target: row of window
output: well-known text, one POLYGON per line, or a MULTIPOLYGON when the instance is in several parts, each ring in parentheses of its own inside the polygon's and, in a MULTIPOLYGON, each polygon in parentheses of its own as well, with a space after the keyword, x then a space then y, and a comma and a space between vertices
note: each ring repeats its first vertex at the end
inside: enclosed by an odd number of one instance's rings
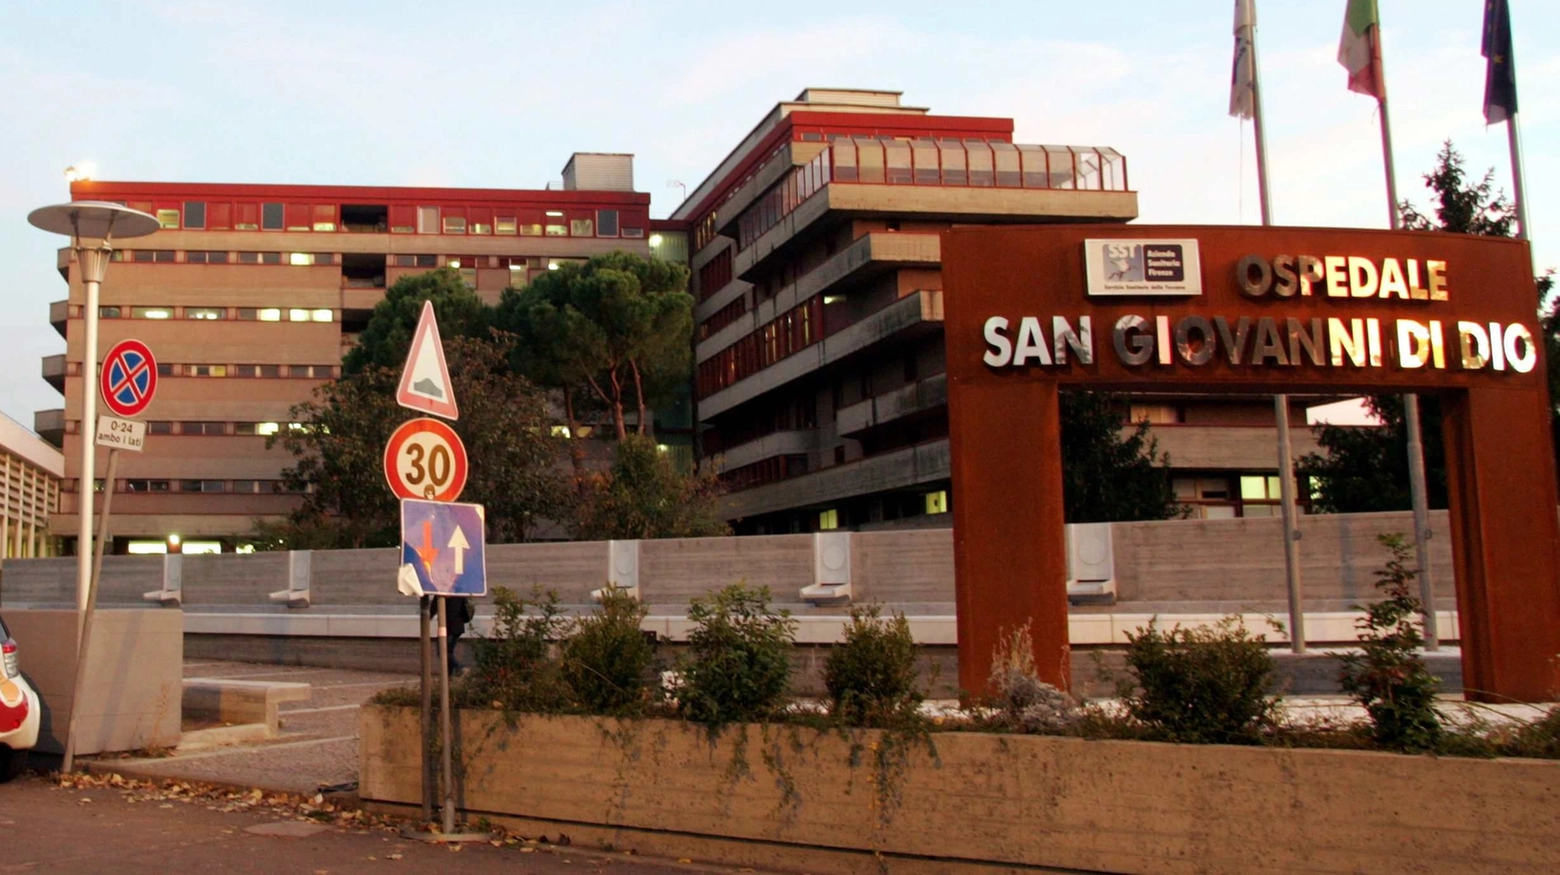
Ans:
MULTIPOLYGON (((308 427, 303 423, 199 421, 147 421, 147 433, 153 435, 211 436, 267 436, 276 434, 283 429, 299 430, 308 427)), ((79 433, 79 420, 72 420, 66 423, 66 432, 72 434, 79 433)))
POLYGON ((206 321, 218 321, 232 319, 239 321, 281 322, 335 322, 335 311, 328 308, 258 308, 248 307, 228 308, 224 307, 124 306, 110 305, 99 307, 99 317, 105 319, 140 319, 163 320, 183 319, 206 321))
POLYGON ((194 201, 172 202, 129 201, 127 206, 155 215, 164 229, 253 231, 406 233, 460 235, 606 237, 643 238, 648 214, 628 213, 615 209, 521 209, 510 206, 400 206, 323 204, 241 201, 194 201))
MULTIPOLYGON (((119 493, 149 493, 156 494, 179 493, 296 494, 302 494, 308 490, 290 488, 286 482, 281 480, 161 479, 115 479, 115 491, 119 493)), ((62 481, 62 492, 73 493, 79 489, 79 479, 73 478, 62 481)), ((104 492, 105 482, 100 478, 94 481, 95 492, 104 492)))
POLYGON ((728 285, 733 280, 733 265, 731 248, 723 250, 699 269, 699 301, 705 300, 728 285))
POLYGON ((736 321, 747 312, 747 305, 746 296, 742 296, 721 308, 714 313, 707 319, 700 323, 698 339, 702 341, 713 335, 736 321))
MULTIPOLYGON (((337 367, 332 365, 228 364, 200 364, 159 362, 156 367, 159 377, 255 378, 332 379, 337 375, 337 367)), ((80 362, 67 362, 66 371, 67 376, 80 376, 80 362)))
POLYGON ((815 296, 789 311, 698 365, 697 387, 698 397, 706 397, 820 340, 822 336, 822 298, 815 296))

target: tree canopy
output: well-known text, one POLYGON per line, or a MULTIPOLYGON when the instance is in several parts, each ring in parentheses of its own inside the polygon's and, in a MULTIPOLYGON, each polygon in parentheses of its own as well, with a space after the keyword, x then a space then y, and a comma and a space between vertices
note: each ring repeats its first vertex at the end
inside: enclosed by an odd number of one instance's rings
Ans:
POLYGON ((572 529, 574 536, 583 539, 637 539, 729 535, 728 525, 715 514, 714 500, 720 489, 714 474, 682 471, 649 437, 631 433, 616 445, 613 464, 608 471, 592 476, 576 507, 572 529))
POLYGON ((1060 402, 1064 509, 1066 521, 1073 523, 1168 519, 1182 514, 1173 492, 1168 457, 1158 451, 1146 420, 1132 425, 1130 431, 1122 432, 1122 396, 1101 392, 1063 391, 1060 402))
POLYGON ((389 287, 384 298, 377 303, 367 325, 359 336, 356 344, 342 359, 343 374, 350 375, 360 373, 370 367, 390 368, 398 371, 404 364, 425 299, 433 302, 442 340, 462 337, 485 339, 493 322, 492 311, 472 289, 468 288, 458 272, 448 267, 403 277, 389 287))

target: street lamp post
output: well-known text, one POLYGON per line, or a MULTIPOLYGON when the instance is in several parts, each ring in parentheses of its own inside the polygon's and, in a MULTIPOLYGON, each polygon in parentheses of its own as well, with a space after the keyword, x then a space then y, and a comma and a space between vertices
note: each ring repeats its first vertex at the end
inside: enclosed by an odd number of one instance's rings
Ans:
POLYGON ((81 370, 81 416, 78 434, 81 464, 78 489, 77 608, 81 615, 77 631, 85 620, 92 569, 92 522, 95 482, 95 430, 97 390, 98 320, 100 290, 112 252, 112 240, 150 235, 161 226, 154 216, 113 203, 83 201, 38 208, 28 215, 29 222, 40 229, 70 236, 84 288, 84 331, 81 370))

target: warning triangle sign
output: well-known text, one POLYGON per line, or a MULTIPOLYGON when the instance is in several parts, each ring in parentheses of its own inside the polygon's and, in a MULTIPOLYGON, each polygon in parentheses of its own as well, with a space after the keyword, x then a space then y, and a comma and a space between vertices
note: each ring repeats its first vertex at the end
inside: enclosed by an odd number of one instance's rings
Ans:
POLYGON ((425 301, 402 374, 395 400, 401 406, 453 420, 458 420, 458 409, 431 301, 425 301))

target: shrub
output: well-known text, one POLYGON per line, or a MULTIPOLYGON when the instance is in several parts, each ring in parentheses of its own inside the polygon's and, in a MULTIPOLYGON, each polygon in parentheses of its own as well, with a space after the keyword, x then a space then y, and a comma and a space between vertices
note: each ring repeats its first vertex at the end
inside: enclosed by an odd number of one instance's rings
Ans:
POLYGON ((1161 632, 1154 623, 1128 636, 1127 663, 1138 688, 1136 692, 1124 688, 1122 692, 1129 714, 1165 740, 1194 743, 1257 743, 1263 730, 1273 725, 1277 702, 1267 697, 1276 666, 1266 649, 1264 637, 1251 635, 1236 616, 1228 616, 1212 627, 1174 628, 1161 632))
POLYGON ((1523 724, 1508 735, 1501 746, 1501 753, 1508 756, 1560 759, 1560 707, 1554 707, 1544 717, 1532 722, 1523 724))
POLYGON ((1077 713, 1076 703, 1070 695, 1038 678, 1033 655, 1033 640, 1028 622, 1001 638, 993 653, 993 660, 988 686, 1003 723, 1032 732, 1058 731, 1072 723, 1077 713))
POLYGON ((574 632, 562 645, 562 670, 564 678, 583 707, 595 713, 623 713, 643 704, 647 696, 649 673, 654 656, 654 648, 640 626, 648 611, 638 600, 621 589, 609 586, 595 612, 577 621, 574 632))
POLYGON ((536 587, 527 599, 504 587, 494 587, 494 634, 474 641, 474 668, 463 679, 457 694, 460 705, 530 711, 557 711, 566 707, 571 695, 554 656, 552 643, 568 633, 571 622, 562 612, 556 592, 536 587))
POLYGON ((771 610, 769 587, 751 588, 740 582, 693 600, 688 615, 695 627, 689 638, 687 655, 680 666, 679 709, 687 719, 710 724, 754 720, 769 716, 781 708, 787 692, 795 624, 788 612, 771 610))
POLYGON ((1372 722, 1374 739, 1382 746, 1403 751, 1435 750, 1442 737, 1441 724, 1433 706, 1439 683, 1418 653, 1424 642, 1414 618, 1421 614, 1422 605, 1409 589, 1418 572, 1408 567, 1410 551, 1400 534, 1379 535, 1378 540, 1391 553, 1383 568, 1376 571, 1376 585, 1387 598, 1363 608, 1367 615, 1356 624, 1361 631, 1360 653, 1341 655, 1340 681, 1345 692, 1353 696, 1366 710, 1372 722))
POLYGON ((901 612, 885 620, 878 605, 852 607, 843 642, 832 648, 824 666, 824 682, 831 701, 830 713, 836 720, 851 725, 883 725, 916 712, 923 698, 916 689, 916 648, 907 620, 901 612))

